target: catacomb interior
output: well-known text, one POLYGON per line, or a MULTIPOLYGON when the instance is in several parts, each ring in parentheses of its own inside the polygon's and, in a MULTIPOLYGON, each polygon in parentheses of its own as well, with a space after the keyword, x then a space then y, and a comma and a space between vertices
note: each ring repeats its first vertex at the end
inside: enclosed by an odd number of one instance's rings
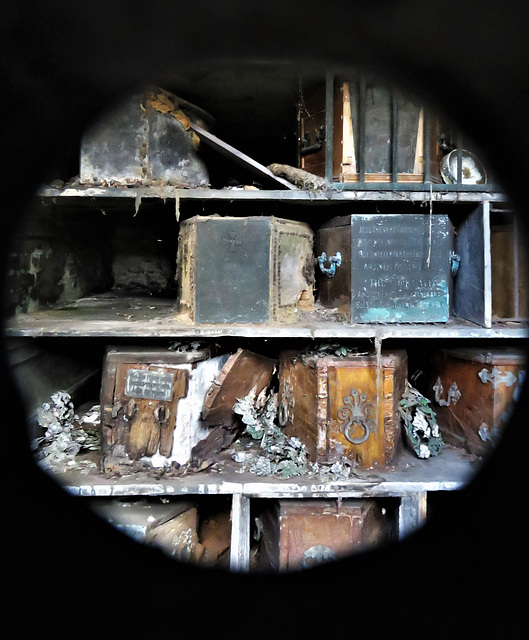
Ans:
POLYGON ((6 309, 9 363, 25 404, 28 430, 38 464, 109 522, 144 543, 157 545, 174 558, 240 571, 296 570, 403 538, 423 523, 429 506, 440 495, 465 486, 500 439, 524 380, 525 364, 519 344, 526 335, 525 259, 515 212, 470 142, 426 105, 402 97, 379 80, 360 75, 341 79, 326 71, 265 64, 209 67, 178 78, 172 86, 149 88, 117 107, 119 123, 105 139, 106 113, 96 135, 86 134, 74 163, 59 160, 24 215, 9 248, 6 309), (268 315, 208 315, 207 299, 212 295, 266 305, 268 315), (321 231, 340 218, 339 237, 329 254, 321 252, 321 231), (207 219, 221 222, 212 235, 198 239, 199 225, 207 219), (201 307, 200 321, 187 311, 201 307), (309 248, 298 240, 302 228, 309 248), (448 231, 436 231, 441 218, 448 231))

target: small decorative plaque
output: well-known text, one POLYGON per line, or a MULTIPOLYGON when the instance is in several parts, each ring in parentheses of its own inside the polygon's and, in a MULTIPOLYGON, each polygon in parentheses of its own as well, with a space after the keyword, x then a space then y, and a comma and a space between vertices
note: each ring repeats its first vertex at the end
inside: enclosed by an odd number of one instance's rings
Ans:
POLYGON ((174 373, 165 371, 154 371, 142 369, 129 369, 127 372, 125 391, 126 396, 164 401, 170 401, 172 397, 174 380, 174 373))

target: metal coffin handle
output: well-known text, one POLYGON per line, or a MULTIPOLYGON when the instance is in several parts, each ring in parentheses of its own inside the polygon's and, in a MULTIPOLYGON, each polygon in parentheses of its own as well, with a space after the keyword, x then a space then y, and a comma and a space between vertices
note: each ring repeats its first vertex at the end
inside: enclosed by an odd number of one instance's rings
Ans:
POLYGON ((338 251, 335 255, 328 258, 324 251, 317 259, 321 272, 327 276, 328 278, 332 278, 335 274, 338 267, 340 267, 342 259, 340 251, 338 251), (329 265, 327 268, 325 265, 328 261, 329 265))

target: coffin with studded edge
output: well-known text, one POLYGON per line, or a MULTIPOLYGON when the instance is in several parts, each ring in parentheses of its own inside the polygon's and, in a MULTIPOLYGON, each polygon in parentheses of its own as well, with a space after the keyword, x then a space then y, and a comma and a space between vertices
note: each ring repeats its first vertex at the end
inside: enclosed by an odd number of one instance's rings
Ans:
POLYGON ((281 352, 279 360, 279 396, 278 421, 288 435, 298 437, 305 445, 312 460, 328 461, 339 460, 342 455, 361 468, 391 464, 397 457, 402 445, 401 425, 398 404, 402 397, 407 375, 407 353, 403 350, 390 352, 383 351, 379 358, 373 353, 350 353, 344 356, 313 354, 304 354, 292 351, 281 352))
POLYGON ((465 448, 470 452, 480 456, 486 456, 492 451, 511 415, 514 408, 514 404, 521 390, 526 371, 525 352, 518 348, 485 348, 466 347, 440 350, 433 355, 426 394, 431 400, 431 405, 436 414, 441 434, 447 443, 465 448))

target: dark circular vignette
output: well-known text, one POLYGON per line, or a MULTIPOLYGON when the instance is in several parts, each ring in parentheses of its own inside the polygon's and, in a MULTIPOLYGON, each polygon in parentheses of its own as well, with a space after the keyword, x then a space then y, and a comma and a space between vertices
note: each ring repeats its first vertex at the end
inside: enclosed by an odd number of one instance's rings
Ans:
MULTIPOLYGON (((527 389, 498 448, 469 487, 452 498, 421 530, 400 543, 310 571, 286 576, 235 575, 178 564, 154 550, 138 545, 103 523, 36 468, 29 450, 20 399, 8 375, 3 376, 4 449, 4 526, 9 538, 3 552, 10 562, 7 574, 9 613, 21 604, 26 611, 7 618, 13 629, 68 631, 87 628, 96 633, 150 630, 150 635, 181 633, 210 636, 221 632, 240 637, 296 637, 365 632, 381 638, 402 631, 412 636, 501 630, 508 638, 528 628, 517 594, 526 569, 524 495, 527 389)), ((101 109, 124 92, 155 79, 161 83, 178 69, 209 60, 286 61, 374 70, 419 93, 451 117, 477 143, 525 223, 525 169, 529 141, 529 98, 526 86, 529 70, 525 2, 385 0, 377 3, 327 2, 243 2, 143 3, 72 3, 53 0, 46 3, 3 2, 1 26, 4 114, 2 120, 3 232, 2 271, 9 238, 32 196, 58 157, 74 158, 82 131, 101 109)), ((8 374, 2 348, 2 370, 8 374)))

